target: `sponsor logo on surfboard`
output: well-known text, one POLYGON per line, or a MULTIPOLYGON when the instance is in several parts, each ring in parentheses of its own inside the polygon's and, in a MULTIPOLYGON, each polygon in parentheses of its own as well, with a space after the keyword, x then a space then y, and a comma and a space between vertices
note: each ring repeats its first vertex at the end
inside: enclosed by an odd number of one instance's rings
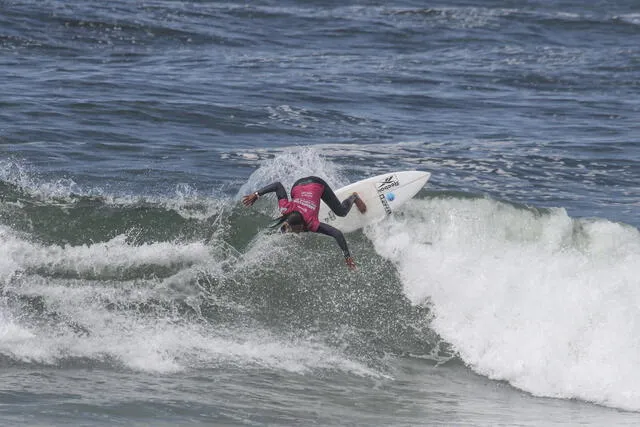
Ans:
POLYGON ((393 188, 401 186, 400 185, 399 180, 396 175, 390 175, 386 177, 385 177, 383 181, 379 182, 376 183, 377 193, 381 193, 393 188))
POLYGON ((386 214, 389 215, 392 213, 391 209, 384 194, 385 193, 380 193, 379 196, 379 198, 382 204, 386 214))

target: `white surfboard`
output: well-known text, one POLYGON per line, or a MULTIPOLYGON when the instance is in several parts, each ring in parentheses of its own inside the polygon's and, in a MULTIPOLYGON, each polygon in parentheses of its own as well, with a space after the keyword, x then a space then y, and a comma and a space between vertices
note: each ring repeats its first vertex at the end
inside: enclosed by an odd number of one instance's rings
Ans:
POLYGON ((343 232, 351 232, 384 218, 416 195, 420 189, 424 186, 430 177, 430 172, 414 171, 399 171, 375 176, 350 184, 335 191, 336 196, 342 201, 356 191, 367 206, 367 210, 365 214, 360 213, 355 204, 346 217, 339 217, 333 213, 325 203, 321 203, 319 220, 339 229, 343 232))

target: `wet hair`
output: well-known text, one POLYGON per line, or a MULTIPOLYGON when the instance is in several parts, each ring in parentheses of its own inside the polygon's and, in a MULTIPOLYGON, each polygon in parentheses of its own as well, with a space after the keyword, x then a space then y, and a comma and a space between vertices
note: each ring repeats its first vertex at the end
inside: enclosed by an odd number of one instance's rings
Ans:
POLYGON ((270 226, 271 228, 275 229, 279 229, 279 231, 284 232, 285 224, 286 223, 292 228, 296 227, 302 230, 299 231, 304 230, 305 226, 304 220, 301 214, 297 211, 293 211, 283 215, 274 221, 270 226))

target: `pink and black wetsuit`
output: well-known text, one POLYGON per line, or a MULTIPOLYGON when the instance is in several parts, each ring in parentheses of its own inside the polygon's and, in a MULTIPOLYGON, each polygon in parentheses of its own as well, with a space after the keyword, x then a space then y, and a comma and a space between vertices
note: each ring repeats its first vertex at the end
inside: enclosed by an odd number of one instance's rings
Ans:
POLYGON ((296 181, 291 190, 292 199, 288 200, 286 191, 280 182, 273 183, 257 191, 259 196, 271 192, 277 192, 279 210, 283 216, 295 211, 299 212, 305 224, 305 231, 318 232, 335 238, 343 253, 345 258, 350 256, 346 241, 341 231, 325 223, 321 223, 318 217, 320 206, 320 200, 324 201, 335 214, 341 217, 346 216, 354 203, 355 196, 350 196, 341 203, 335 194, 325 181, 315 176, 310 176, 296 181))
POLYGON ((292 200, 282 199, 277 200, 281 215, 285 215, 291 212, 296 211, 300 213, 304 221, 306 230, 316 232, 320 224, 318 216, 320 207, 320 203, 325 187, 323 184, 316 182, 310 182, 306 183, 295 183, 291 190, 291 196, 292 200))

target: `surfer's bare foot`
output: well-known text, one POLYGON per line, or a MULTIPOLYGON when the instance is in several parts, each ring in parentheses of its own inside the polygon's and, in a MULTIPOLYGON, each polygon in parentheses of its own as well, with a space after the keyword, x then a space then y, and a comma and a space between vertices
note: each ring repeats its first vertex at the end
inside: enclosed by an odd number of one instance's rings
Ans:
POLYGON ((359 197, 358 193, 354 192, 353 194, 355 197, 354 202, 359 211, 364 214, 365 213, 367 209, 366 205, 363 200, 359 197))

